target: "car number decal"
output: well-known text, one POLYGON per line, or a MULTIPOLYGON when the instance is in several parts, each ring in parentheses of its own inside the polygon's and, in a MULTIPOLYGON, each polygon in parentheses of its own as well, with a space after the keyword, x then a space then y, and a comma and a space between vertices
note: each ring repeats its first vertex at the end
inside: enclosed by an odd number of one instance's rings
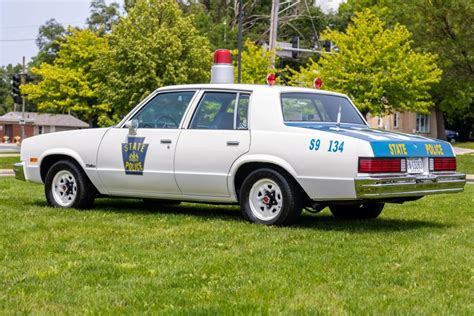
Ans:
MULTIPOLYGON (((332 152, 339 152, 338 151, 342 153, 344 149, 344 141, 332 140, 329 141, 327 152, 332 152)), ((317 151, 320 149, 321 145, 321 140, 319 139, 311 139, 309 145, 309 150, 313 151, 317 151)))
POLYGON ((128 175, 143 175, 144 168, 145 164, 145 160, 149 144, 144 144, 145 137, 138 137, 128 136, 128 143, 122 143, 122 154, 125 172, 128 175))

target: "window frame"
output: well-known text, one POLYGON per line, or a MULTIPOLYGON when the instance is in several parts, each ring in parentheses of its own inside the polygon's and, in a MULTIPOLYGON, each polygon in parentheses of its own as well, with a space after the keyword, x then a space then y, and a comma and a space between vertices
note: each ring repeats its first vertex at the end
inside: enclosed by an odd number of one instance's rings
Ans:
MULTIPOLYGON (((298 94, 302 93, 307 94, 311 94, 336 97, 342 98, 348 101, 348 102, 353 108, 359 117, 361 119, 362 123, 351 123, 341 122, 341 124, 348 124, 369 126, 368 122, 359 110, 355 105, 350 98, 344 95, 331 94, 327 93, 307 92, 306 91, 302 92, 288 91, 282 91, 279 93, 280 107, 280 111, 283 124, 290 123, 300 123, 296 121, 286 121, 284 116, 283 109, 283 94, 298 94)), ((337 122, 328 122, 322 121, 320 122, 301 122, 301 123, 309 123, 333 124, 337 122)))
MULTIPOLYGON (((161 94, 169 93, 186 92, 195 92, 191 99, 185 111, 184 112, 178 127, 173 129, 182 129, 189 112, 194 106, 195 101, 201 90, 198 88, 192 88, 190 89, 177 89, 161 90, 155 91, 149 95, 144 99, 123 118, 121 122, 113 127, 120 128, 126 128, 125 125, 129 121, 134 119, 136 115, 140 113, 154 98, 161 94)), ((154 130, 174 130, 169 128, 165 129, 161 128, 151 128, 154 130)), ((143 128, 143 127, 139 129, 151 129, 149 128, 143 128)))
POLYGON ((393 115, 393 128, 397 128, 398 130, 399 126, 400 114, 399 112, 394 112, 393 115))
POLYGON ((201 89, 199 94, 196 98, 195 103, 186 120, 184 123, 186 129, 191 130, 214 131, 248 131, 250 128, 250 107, 252 95, 252 91, 241 90, 225 89, 201 89), (234 93, 236 94, 234 110, 233 125, 233 129, 197 129, 191 127, 193 120, 206 93, 234 93), (247 128, 243 129, 236 129, 237 121, 236 123, 237 116, 237 112, 241 94, 245 94, 249 96, 249 103, 247 111, 247 128))
POLYGON ((417 133, 424 134, 429 134, 430 132, 431 119, 431 115, 429 114, 416 113, 415 120, 415 129, 417 133), (423 117, 425 118, 423 127, 425 127, 422 130, 421 125, 421 118, 423 117))

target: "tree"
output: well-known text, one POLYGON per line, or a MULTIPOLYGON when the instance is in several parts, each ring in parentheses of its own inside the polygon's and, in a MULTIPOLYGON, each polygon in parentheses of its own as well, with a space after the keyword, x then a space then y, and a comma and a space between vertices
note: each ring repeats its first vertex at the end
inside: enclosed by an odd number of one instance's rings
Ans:
POLYGON ((394 110, 407 111, 425 112, 433 105, 429 91, 432 86, 440 81, 441 71, 436 65, 436 56, 432 54, 415 52, 411 47, 411 33, 403 26, 398 24, 389 29, 374 13, 368 9, 356 14, 344 33, 337 31, 327 30, 322 34, 322 38, 333 41, 337 46, 340 52, 331 54, 323 54, 318 63, 311 62, 308 67, 301 68, 299 72, 295 72, 291 82, 298 85, 311 86, 313 79, 318 76, 322 78, 325 86, 329 89, 342 92, 351 96, 356 104, 363 113, 383 114, 394 110))
MULTIPOLYGON (((437 109, 443 112, 449 125, 460 132, 461 139, 467 140, 474 127, 474 56, 472 52, 474 47, 474 28, 468 26, 474 24, 474 2, 462 0, 414 0, 410 1, 398 0, 350 0, 341 6, 338 14, 349 18, 354 12, 366 8, 375 9, 380 18, 390 25, 397 23, 404 24, 413 34, 413 47, 438 54, 437 64, 443 71, 441 83, 432 87, 431 93, 437 109)), ((442 116, 438 115, 438 125, 444 132, 442 116)))
POLYGON ((54 19, 49 19, 44 25, 40 26, 37 38, 36 39, 36 43, 39 49, 38 53, 32 61, 32 65, 37 67, 43 63, 47 63, 52 64, 58 52, 60 44, 61 39, 65 36, 66 31, 64 27, 54 19))
POLYGON ((39 111, 55 113, 65 113, 72 112, 91 124, 97 120, 101 122, 105 120, 107 113, 110 109, 109 105, 101 101, 98 97, 99 80, 94 70, 94 64, 100 56, 106 53, 108 47, 106 39, 89 30, 80 30, 69 28, 69 33, 60 44, 58 55, 52 65, 44 63, 39 67, 32 67, 32 73, 42 78, 41 82, 21 86, 22 94, 26 94, 28 100, 36 103, 39 111))
MULTIPOLYGON (((272 53, 263 49, 262 47, 257 45, 249 39, 247 39, 244 44, 242 52, 241 71, 241 83, 254 84, 266 84, 266 76, 271 72, 275 72, 271 65, 271 57, 272 53)), ((237 50, 233 50, 232 52, 235 57, 238 53, 237 50)), ((234 57, 234 67, 237 67, 237 62, 234 57)), ((237 71, 235 71, 235 78, 237 78, 237 71)), ((234 80, 237 82, 237 79, 234 80)), ((276 58, 276 62, 278 61, 276 58)))
POLYGON ((92 0, 91 5, 90 3, 91 15, 87 20, 87 24, 90 29, 100 34, 108 33, 112 30, 112 25, 117 22, 120 16, 120 8, 118 3, 113 2, 109 5, 105 4, 105 0, 92 0))
POLYGON ((100 60, 99 72, 103 75, 101 89, 102 96, 105 102, 113 105, 113 121, 117 121, 142 99, 156 88, 168 85, 204 82, 208 82, 210 76, 211 56, 208 39, 198 34, 190 17, 184 17, 177 4, 172 0, 137 0, 134 6, 130 8, 128 16, 120 19, 109 36, 110 49, 100 60))

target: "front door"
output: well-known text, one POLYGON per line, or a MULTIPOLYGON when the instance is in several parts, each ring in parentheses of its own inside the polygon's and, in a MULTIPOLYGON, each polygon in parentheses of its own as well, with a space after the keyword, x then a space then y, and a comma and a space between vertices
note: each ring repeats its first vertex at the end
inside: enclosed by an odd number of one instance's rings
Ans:
POLYGON ((196 91, 177 91, 175 92, 164 92, 157 95, 145 105, 130 119, 136 122, 138 126, 135 130, 122 127, 112 128, 107 131, 102 141, 98 152, 97 167, 98 173, 103 185, 109 194, 119 196, 152 197, 156 198, 181 194, 174 177, 173 171, 174 165, 174 154, 180 132, 179 128, 185 112, 196 91))
POLYGON ((176 180, 183 194, 197 196, 214 196, 225 197, 230 196, 228 188, 228 176, 231 167, 235 160, 250 149, 250 134, 247 124, 248 108, 250 94, 238 92, 205 91, 202 96, 188 128, 182 131, 178 141, 175 159, 175 174, 176 180))

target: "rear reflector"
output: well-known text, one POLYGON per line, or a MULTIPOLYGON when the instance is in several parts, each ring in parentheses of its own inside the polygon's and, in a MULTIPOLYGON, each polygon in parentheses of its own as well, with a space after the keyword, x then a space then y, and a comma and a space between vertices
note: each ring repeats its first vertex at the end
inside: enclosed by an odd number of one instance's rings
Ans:
POLYGON ((406 172, 406 160, 403 158, 359 158, 359 173, 393 173, 406 172))
POLYGON ((448 157, 450 158, 430 158, 429 161, 430 171, 456 171, 457 164, 456 163, 456 158, 452 157, 448 157))

